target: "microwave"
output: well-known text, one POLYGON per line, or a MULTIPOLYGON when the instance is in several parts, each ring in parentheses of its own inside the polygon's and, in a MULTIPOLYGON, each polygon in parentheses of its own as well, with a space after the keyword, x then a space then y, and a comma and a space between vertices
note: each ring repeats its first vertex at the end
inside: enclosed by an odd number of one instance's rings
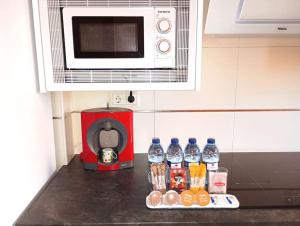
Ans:
POLYGON ((65 66, 69 69, 167 69, 175 68, 176 64, 176 8, 158 8, 154 7, 140 8, 106 8, 90 7, 83 8, 67 7, 62 9, 65 56, 65 66))

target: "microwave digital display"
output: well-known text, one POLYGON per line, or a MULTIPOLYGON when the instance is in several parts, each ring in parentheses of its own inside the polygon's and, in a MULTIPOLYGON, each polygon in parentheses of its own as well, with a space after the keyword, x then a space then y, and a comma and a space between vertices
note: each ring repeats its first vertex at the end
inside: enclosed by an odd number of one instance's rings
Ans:
POLYGON ((74 57, 77 58, 144 58, 144 24, 143 17, 72 17, 73 34, 74 52, 74 57))

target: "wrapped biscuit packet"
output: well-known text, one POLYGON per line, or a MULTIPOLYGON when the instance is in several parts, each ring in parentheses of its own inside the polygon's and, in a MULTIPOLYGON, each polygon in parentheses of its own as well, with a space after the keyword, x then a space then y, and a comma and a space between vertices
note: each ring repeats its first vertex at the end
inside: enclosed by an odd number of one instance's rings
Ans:
POLYGON ((206 167, 204 163, 201 163, 199 166, 199 172, 198 183, 197 183, 199 186, 199 190, 205 190, 206 173, 206 167))
POLYGON ((201 163, 200 165, 196 164, 194 165, 190 165, 189 167, 191 180, 190 189, 193 193, 197 193, 200 190, 205 190, 206 169, 206 168, 205 164, 201 163))
POLYGON ((165 164, 161 163, 152 163, 150 166, 150 175, 152 187, 153 191, 159 191, 164 194, 165 193, 166 193, 166 172, 166 168, 165 164))
POLYGON ((195 193, 197 189, 196 182, 197 179, 195 178, 197 178, 196 175, 197 174, 196 165, 189 164, 191 165, 189 165, 190 177, 190 190, 194 193, 195 193))

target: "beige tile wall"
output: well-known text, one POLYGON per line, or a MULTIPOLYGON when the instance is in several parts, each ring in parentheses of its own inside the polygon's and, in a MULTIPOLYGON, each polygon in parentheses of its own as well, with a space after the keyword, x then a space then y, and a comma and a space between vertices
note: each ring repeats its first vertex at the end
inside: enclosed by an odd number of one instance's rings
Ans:
MULTIPOLYGON (((222 151, 231 151, 232 149, 233 131, 234 113, 201 112, 202 113, 161 113, 157 114, 156 119, 156 128, 157 126, 156 136, 160 137, 163 145, 166 149, 170 141, 170 136, 179 137, 181 142, 182 146, 186 145, 189 137, 193 137, 197 138, 198 143, 202 148, 207 137, 215 137, 216 140, 219 147, 222 147, 222 151)), ((149 145, 149 140, 147 145, 149 145)))
POLYGON ((237 74, 237 56, 238 52, 236 48, 203 48, 203 63, 202 70, 201 87, 199 92, 189 91, 173 92, 175 91, 162 91, 156 92, 156 108, 161 110, 178 109, 222 109, 233 108, 235 104, 235 90, 237 74))
POLYGON ((254 47, 252 48, 241 48, 239 51, 239 70, 237 82, 237 97, 236 108, 300 108, 300 47, 254 47))
POLYGON ((235 121, 234 144, 233 150, 243 151, 247 152, 256 151, 265 151, 269 152, 284 151, 300 151, 300 142, 299 138, 300 126, 300 112, 241 112, 235 114, 235 121))
MULTIPOLYGON (((197 112, 151 113, 134 113, 134 128, 135 152, 146 152, 152 137, 157 135, 162 139, 162 143, 166 147, 171 137, 175 136, 179 137, 184 147, 189 136, 197 137, 201 146, 204 145, 206 137, 212 136, 216 138, 221 151, 300 151, 300 140, 296 134, 300 134, 300 111, 250 112, 226 112, 226 110, 255 109, 300 109, 300 38, 240 37, 213 37, 205 36, 203 46, 203 68, 200 92, 184 91, 153 91, 138 92, 139 98, 139 105, 133 110, 194 110, 198 109, 225 110, 225 112, 197 112)), ((81 148, 81 142, 80 119, 78 111, 89 108, 106 106, 110 92, 73 92, 70 101, 73 112, 72 117, 72 132, 74 151, 79 154, 81 148)))

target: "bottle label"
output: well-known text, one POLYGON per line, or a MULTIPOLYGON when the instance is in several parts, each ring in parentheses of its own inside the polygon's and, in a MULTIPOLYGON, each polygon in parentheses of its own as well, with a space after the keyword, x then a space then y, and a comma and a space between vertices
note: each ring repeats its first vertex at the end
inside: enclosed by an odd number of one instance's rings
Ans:
POLYGON ((218 163, 207 163, 207 170, 209 171, 213 170, 217 170, 218 168, 218 163))
POLYGON ((151 164, 160 164, 165 162, 163 161, 149 161, 148 159, 148 163, 151 164))
POLYGON ((172 163, 169 161, 166 163, 170 166, 169 167, 173 169, 182 168, 181 163, 182 162, 176 163, 172 163))
POLYGON ((184 161, 184 166, 187 167, 188 167, 192 165, 199 165, 199 163, 195 162, 190 162, 184 161))

